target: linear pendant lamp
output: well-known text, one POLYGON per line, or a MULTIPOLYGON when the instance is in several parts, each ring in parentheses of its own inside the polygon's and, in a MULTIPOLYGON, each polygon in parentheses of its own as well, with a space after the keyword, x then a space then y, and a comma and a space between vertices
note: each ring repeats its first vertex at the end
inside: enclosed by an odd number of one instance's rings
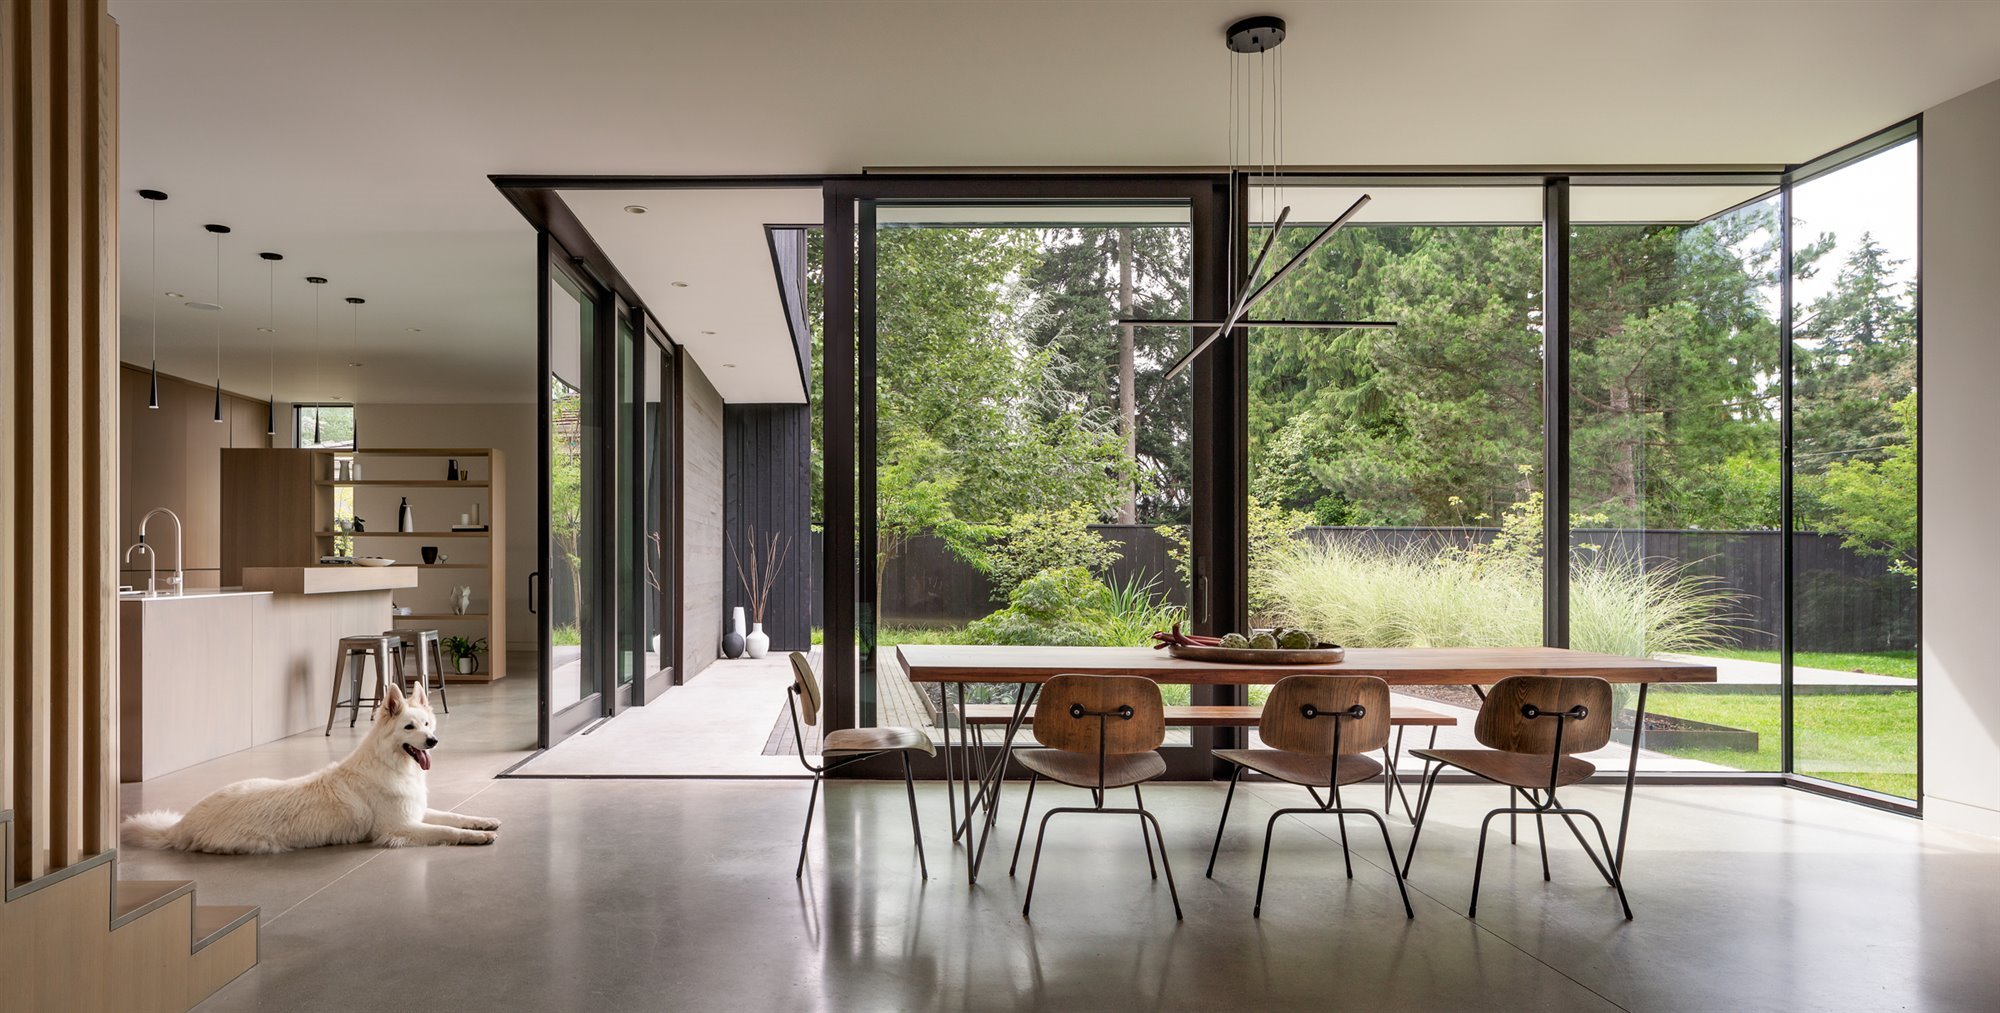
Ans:
POLYGON ((137 193, 148 202, 150 210, 149 244, 150 264, 148 303, 150 310, 150 372, 148 408, 156 410, 160 407, 157 360, 157 334, 158 302, 163 297, 157 285, 157 212, 159 204, 167 200, 170 196, 161 190, 141 189, 137 193))
POLYGON ((220 269, 222 237, 232 231, 227 225, 208 224, 203 227, 214 236, 214 275, 212 300, 208 302, 188 301, 186 306, 216 314, 214 326, 214 344, 215 370, 213 422, 224 423, 222 406, 222 329, 220 293, 220 269))
MULTIPOLYGON (((1252 209, 1237 199, 1234 178, 1248 168, 1270 178, 1281 176, 1285 163, 1283 144, 1282 54, 1274 60, 1270 56, 1287 37, 1285 20, 1268 15, 1243 18, 1224 29, 1230 76, 1229 168, 1231 177, 1229 223, 1232 236, 1249 232, 1252 209)), ((1168 326, 1207 331, 1168 370, 1164 379, 1173 380, 1216 342, 1237 327, 1274 327, 1292 329, 1387 329, 1397 325, 1387 321, 1257 320, 1246 315, 1264 296, 1301 265, 1371 200, 1365 193, 1259 285, 1258 277, 1293 209, 1287 204, 1278 210, 1253 261, 1237 280, 1233 237, 1230 243, 1230 274, 1237 287, 1224 320, 1119 318, 1119 326, 1168 326)))
POLYGON ((263 252, 258 255, 267 262, 267 324, 256 329, 267 337, 267 436, 275 436, 275 353, 277 341, 275 334, 275 264, 283 259, 281 254, 273 252, 263 252))

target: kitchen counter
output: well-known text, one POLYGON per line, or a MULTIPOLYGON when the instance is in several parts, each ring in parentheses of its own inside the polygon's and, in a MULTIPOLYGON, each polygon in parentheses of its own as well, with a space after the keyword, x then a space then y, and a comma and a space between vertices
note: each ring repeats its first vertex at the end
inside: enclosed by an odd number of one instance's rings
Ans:
POLYGON ((298 594, 320 594, 410 588, 419 586, 418 566, 397 566, 375 567, 352 565, 329 565, 312 567, 243 567, 242 578, 247 588, 298 594))
MULTIPOLYGON (((391 600, 396 589, 416 586, 416 567, 284 567, 244 569, 245 587, 198 589, 155 595, 139 592, 120 594, 120 764, 122 781, 144 780, 249 747, 324 726, 332 689, 338 640, 346 635, 377 634, 392 627, 391 600)), ((363 684, 372 690, 372 673, 363 684)))

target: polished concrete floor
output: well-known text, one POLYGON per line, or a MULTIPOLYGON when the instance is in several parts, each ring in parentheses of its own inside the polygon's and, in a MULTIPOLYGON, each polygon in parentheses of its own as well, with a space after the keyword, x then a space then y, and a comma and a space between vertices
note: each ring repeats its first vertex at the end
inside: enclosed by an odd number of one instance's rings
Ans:
MULTIPOLYGON (((1551 838, 1554 882, 1544 883, 1528 826, 1517 848, 1496 831, 1477 922, 1464 917, 1478 816, 1501 800, 1494 788, 1443 787, 1411 880, 1416 920, 1405 921, 1377 836, 1354 825, 1355 879, 1341 875, 1337 827, 1328 819, 1280 821, 1263 918, 1250 917, 1263 822, 1274 807, 1299 803, 1296 791, 1262 784, 1240 790, 1214 880, 1201 875, 1224 787, 1210 784, 1156 785, 1146 796, 1163 823, 1188 920, 1176 924, 1164 882, 1149 881, 1134 819, 1059 816, 1051 826, 1032 922, 1019 915, 1026 874, 1009 880, 1005 865, 1020 795, 1013 790, 980 885, 969 889, 937 785, 919 786, 932 879, 919 880, 900 783, 838 782, 823 800, 805 880, 791 878, 808 786, 804 781, 491 780, 518 756, 519 691, 505 685, 465 694, 432 773, 434 803, 505 820, 497 846, 386 851, 351 846, 256 858, 129 853, 123 875, 196 877, 207 901, 263 905, 262 963, 204 1003, 202 1011, 769 1010, 1044 1009, 1991 1010, 2000 991, 2000 843, 1786 789, 1735 787, 1643 788, 1629 856, 1630 923, 1569 837, 1551 838)), ((232 777, 308 770, 345 744, 301 736, 127 789, 127 807, 181 804, 232 777)), ((1611 815, 1617 793, 1589 787, 1572 798, 1611 815)), ((1400 848, 1410 829, 1399 817, 1390 826, 1400 848)))

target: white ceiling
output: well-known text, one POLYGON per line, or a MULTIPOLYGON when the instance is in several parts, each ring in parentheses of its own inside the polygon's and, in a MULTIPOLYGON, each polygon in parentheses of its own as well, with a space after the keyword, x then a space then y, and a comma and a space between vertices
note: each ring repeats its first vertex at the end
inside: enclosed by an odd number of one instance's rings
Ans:
MULTIPOLYGON (((227 223, 225 385, 260 394, 263 269, 257 250, 282 251, 280 397, 385 400, 524 400, 533 396, 533 235, 485 178, 491 173, 817 173, 900 166, 1206 166, 1226 161, 1227 75, 1220 28, 1237 15, 1276 12, 1291 21, 1285 56, 1288 161, 1318 166, 1771 164, 1801 161, 2000 76, 2000 4, 1935 2, 1825 3, 1320 3, 1205 0, 1155 4, 982 2, 603 3, 551 0, 370 3, 111 0, 121 27, 121 202, 127 360, 142 360, 154 290, 207 293, 213 256, 201 223, 227 223), (306 273, 327 275, 330 334, 350 293, 367 297, 358 370, 312 382, 306 273), (147 284, 141 187, 163 188, 160 283, 147 284)), ((162 368, 205 380, 211 370, 209 320, 172 303, 160 310, 162 368)), ((753 401, 780 362, 724 370, 710 348, 693 353, 728 399, 753 401)), ((740 294, 719 284, 709 305, 691 286, 674 312, 751 328, 740 294)), ((735 236, 677 234, 682 251, 723 247, 735 236)), ((726 231, 763 216, 744 207, 716 219, 726 231)), ((648 303, 672 301, 632 271, 648 303)), ((751 283, 769 284, 767 253, 751 283)))
POLYGON ((747 403, 802 403, 805 399, 765 226, 815 224, 823 217, 823 196, 817 186, 806 189, 684 190, 568 190, 559 192, 598 244, 636 288, 667 332, 691 354, 728 400, 747 403), (647 208, 644 214, 628 213, 627 205, 647 208))

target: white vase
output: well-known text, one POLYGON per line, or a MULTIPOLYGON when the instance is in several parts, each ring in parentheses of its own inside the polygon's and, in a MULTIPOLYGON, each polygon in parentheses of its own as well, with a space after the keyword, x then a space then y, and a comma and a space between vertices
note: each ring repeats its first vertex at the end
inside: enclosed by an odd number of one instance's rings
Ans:
POLYGON ((764 632, 762 623, 754 623, 751 627, 751 632, 745 637, 746 653, 750 658, 763 658, 768 652, 770 640, 764 632))
POLYGON ((456 671, 460 674, 468 675, 476 673, 477 661, 476 657, 468 655, 456 658, 454 666, 456 671))
POLYGON ((737 635, 742 636, 746 634, 745 611, 743 607, 733 607, 732 626, 733 630, 737 635))

